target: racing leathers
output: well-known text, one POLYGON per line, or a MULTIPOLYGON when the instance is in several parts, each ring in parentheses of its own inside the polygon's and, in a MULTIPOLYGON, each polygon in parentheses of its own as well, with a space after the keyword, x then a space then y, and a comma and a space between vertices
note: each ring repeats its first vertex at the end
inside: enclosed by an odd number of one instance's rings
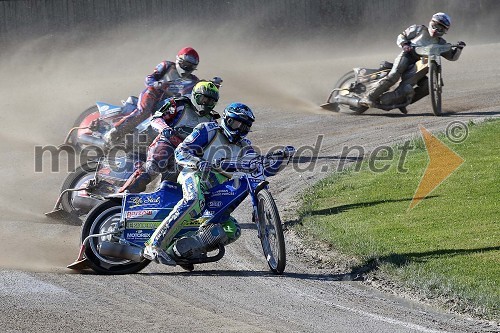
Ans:
MULTIPOLYGON (((161 253, 163 248, 171 244, 172 239, 184 225, 190 221, 199 217, 205 208, 205 195, 211 188, 229 179, 219 173, 210 171, 210 166, 213 161, 224 159, 234 159, 254 152, 249 139, 242 138, 233 144, 229 141, 217 123, 211 122, 198 125, 194 130, 175 150, 175 157, 178 164, 183 167, 179 177, 179 182, 182 186, 183 192, 183 197, 158 227, 147 242, 144 256, 149 259, 156 260, 156 258, 148 258, 148 254, 155 253, 161 253)), ((228 211, 227 219, 222 219, 221 225, 227 236, 226 245, 234 241, 240 236, 240 228, 235 219, 230 216, 228 211)), ((283 160, 277 160, 272 166, 267 169, 266 176, 276 173, 283 160)), ((173 256, 177 255, 174 249, 173 256)))
MULTIPOLYGON (((395 100, 408 95, 408 91, 413 95, 411 102, 413 103, 429 94, 428 81, 427 77, 420 79, 417 83, 417 87, 414 91, 407 86, 406 81, 416 74, 416 68, 415 64, 421 57, 415 52, 414 47, 419 46, 424 46, 432 44, 446 44, 446 41, 441 37, 431 37, 429 30, 425 25, 412 25, 399 35, 396 42, 403 50, 395 60, 392 68, 388 75, 381 80, 373 90, 369 92, 367 104, 375 102, 380 98, 380 104, 393 104, 395 100), (401 78, 402 82, 393 92, 386 92, 401 78)), ((441 55, 446 59, 452 61, 456 61, 460 56, 463 46, 453 48, 449 51, 441 55)))
POLYGON ((136 170, 122 187, 119 192, 127 190, 132 193, 143 192, 148 184, 160 173, 162 173, 162 180, 176 181, 178 172, 174 159, 174 150, 192 131, 197 125, 203 122, 215 121, 219 115, 214 111, 202 116, 195 111, 188 97, 173 97, 165 101, 165 103, 153 116, 151 125, 156 131, 160 133, 153 141, 148 149, 146 162, 136 170))
POLYGON ((132 132, 135 127, 152 115, 155 107, 158 102, 171 97, 176 97, 178 91, 183 88, 183 84, 177 80, 181 79, 193 82, 188 85, 194 86, 199 81, 198 77, 192 74, 181 76, 177 71, 175 63, 170 61, 163 61, 155 67, 154 72, 145 78, 145 82, 146 88, 139 96, 137 107, 138 108, 115 124, 115 129, 112 134, 115 138, 122 137, 127 134, 132 132))

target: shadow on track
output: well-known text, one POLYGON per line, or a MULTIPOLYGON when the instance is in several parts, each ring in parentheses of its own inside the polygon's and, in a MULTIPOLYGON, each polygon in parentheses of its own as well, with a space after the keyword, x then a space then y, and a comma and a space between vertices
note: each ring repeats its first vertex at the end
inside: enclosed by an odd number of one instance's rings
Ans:
POLYGON ((164 276, 178 276, 187 275, 191 277, 201 276, 202 277, 210 276, 239 277, 252 277, 281 278, 285 278, 304 280, 327 281, 357 281, 362 280, 361 274, 353 273, 331 274, 313 274, 305 273, 285 272, 281 275, 276 275, 269 271, 230 270, 202 270, 196 271, 189 272, 165 272, 143 273, 136 273, 141 275, 164 276))

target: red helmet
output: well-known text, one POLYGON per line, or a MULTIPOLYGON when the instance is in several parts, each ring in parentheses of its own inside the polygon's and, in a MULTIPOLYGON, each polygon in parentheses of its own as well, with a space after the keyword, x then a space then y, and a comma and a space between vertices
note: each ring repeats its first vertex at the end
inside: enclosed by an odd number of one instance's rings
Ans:
POLYGON ((196 68, 199 62, 199 56, 197 52, 191 47, 186 47, 181 49, 178 53, 176 57, 176 67, 179 74, 183 75, 187 75, 192 73, 196 68))

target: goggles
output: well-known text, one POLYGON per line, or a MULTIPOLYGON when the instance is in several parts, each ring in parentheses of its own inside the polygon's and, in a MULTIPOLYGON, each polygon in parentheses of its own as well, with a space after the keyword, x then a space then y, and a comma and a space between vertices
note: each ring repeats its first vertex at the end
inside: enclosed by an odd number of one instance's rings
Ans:
POLYGON ((179 65, 183 70, 188 71, 193 71, 196 69, 197 65, 197 64, 192 63, 188 61, 181 59, 178 60, 179 65))
POLYGON ((226 121, 227 126, 232 130, 238 130, 242 133, 248 133, 250 130, 250 126, 242 122, 232 118, 227 118, 226 121))
POLYGON ((214 107, 218 101, 213 98, 202 94, 196 94, 195 98, 196 102, 198 105, 202 105, 210 107, 214 107))
POLYGON ((435 31, 441 34, 445 34, 446 33, 448 29, 442 25, 438 23, 434 22, 431 23, 431 28, 435 31))

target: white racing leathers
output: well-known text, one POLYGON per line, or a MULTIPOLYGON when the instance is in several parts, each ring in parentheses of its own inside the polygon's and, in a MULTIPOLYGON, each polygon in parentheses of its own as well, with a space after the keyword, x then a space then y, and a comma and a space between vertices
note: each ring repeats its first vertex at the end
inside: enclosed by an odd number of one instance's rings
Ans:
MULTIPOLYGON (((421 58, 413 49, 409 52, 401 52, 395 60, 392 68, 388 75, 380 81, 376 87, 369 93, 369 98, 374 101, 380 98, 382 104, 390 104, 393 96, 387 96, 384 98, 383 94, 401 78, 406 81, 412 77, 416 73, 415 63, 421 58)), ((425 46, 431 44, 445 44, 446 42, 442 37, 432 37, 429 32, 428 28, 424 25, 412 25, 397 37, 397 45, 402 48, 405 44, 413 47, 420 46, 425 46)), ((413 98, 412 103, 428 95, 428 79, 424 76, 417 84, 413 98)), ((451 50, 441 55, 446 59, 452 61, 457 61, 461 53, 461 48, 452 48, 451 50)), ((398 96, 398 90, 405 88, 401 86, 396 89, 394 98, 398 96)))

